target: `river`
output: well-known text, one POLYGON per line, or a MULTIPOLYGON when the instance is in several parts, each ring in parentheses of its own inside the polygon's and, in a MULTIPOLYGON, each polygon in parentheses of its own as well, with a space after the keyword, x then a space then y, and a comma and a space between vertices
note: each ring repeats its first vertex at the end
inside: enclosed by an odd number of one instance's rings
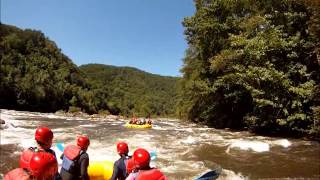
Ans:
MULTIPOLYGON (((67 117, 60 115, 49 113, 41 113, 6 110, 2 109, 0 112, 0 118, 6 121, 6 125, 1 125, 0 138, 0 178, 3 179, 3 174, 13 168, 18 167, 18 160, 22 149, 31 146, 36 146, 33 138, 36 127, 41 126, 48 126, 54 131, 54 142, 62 142, 66 144, 74 143, 77 135, 86 134, 90 137, 91 143, 88 152, 90 157, 90 161, 103 160, 116 160, 118 157, 115 144, 119 141, 125 141, 129 144, 130 154, 135 149, 139 147, 147 148, 147 150, 156 152, 157 158, 150 163, 155 166, 161 169, 169 179, 191 179, 208 170, 220 166, 223 168, 222 173, 219 179, 238 179, 289 178, 320 179, 320 145, 318 142, 292 139, 258 136, 247 132, 237 132, 226 130, 219 130, 200 125, 192 124, 173 119, 155 119, 153 129, 129 129, 123 126, 128 121, 123 119, 76 117, 67 117)), ((59 150, 53 145, 53 149, 59 154, 59 150)))

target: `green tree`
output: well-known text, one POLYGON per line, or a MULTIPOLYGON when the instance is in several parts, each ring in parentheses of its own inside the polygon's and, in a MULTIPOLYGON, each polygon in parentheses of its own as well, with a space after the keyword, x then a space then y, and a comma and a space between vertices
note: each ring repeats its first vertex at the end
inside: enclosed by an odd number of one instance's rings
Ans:
POLYGON ((312 111, 313 106, 316 110, 320 103, 312 100, 312 93, 319 82, 319 28, 317 22, 319 22, 318 7, 311 6, 306 1, 296 0, 269 0, 265 1, 243 0, 196 0, 196 15, 184 19, 186 38, 189 44, 182 70, 183 78, 180 83, 178 107, 177 112, 182 117, 195 121, 208 123, 216 127, 242 128, 247 127, 251 130, 264 133, 289 133, 306 134, 314 133, 315 115, 317 110, 312 111))

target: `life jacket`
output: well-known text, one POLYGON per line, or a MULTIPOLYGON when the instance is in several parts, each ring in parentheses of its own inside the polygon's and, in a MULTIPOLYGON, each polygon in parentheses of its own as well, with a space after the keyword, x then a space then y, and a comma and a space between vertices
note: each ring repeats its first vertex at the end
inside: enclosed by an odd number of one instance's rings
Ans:
POLYGON ((29 169, 30 169, 29 167, 29 163, 35 151, 35 149, 33 148, 27 148, 29 149, 25 149, 22 153, 20 157, 20 162, 19 160, 20 168, 29 169))
POLYGON ((134 169, 135 168, 133 158, 128 156, 128 159, 125 159, 126 171, 127 175, 129 175, 134 169))
POLYGON ((135 179, 136 180, 167 180, 166 176, 164 176, 164 174, 159 170, 155 168, 153 168, 149 170, 139 170, 135 179))
POLYGON ((64 150, 63 162, 62 163, 62 168, 67 171, 71 173, 75 172, 76 167, 77 163, 77 161, 79 158, 81 154, 85 153, 85 151, 82 151, 80 147, 75 145, 68 145, 64 150))
POLYGON ((12 170, 5 175, 4 180, 31 180, 31 179, 29 175, 24 169, 20 168, 15 168, 17 169, 12 170))
POLYGON ((47 152, 53 154, 55 157, 55 153, 54 151, 50 149, 46 150, 42 150, 36 147, 31 147, 29 148, 24 150, 21 155, 20 158, 20 163, 19 161, 20 167, 20 168, 29 169, 29 164, 32 157, 35 152, 40 152, 38 151, 47 152))

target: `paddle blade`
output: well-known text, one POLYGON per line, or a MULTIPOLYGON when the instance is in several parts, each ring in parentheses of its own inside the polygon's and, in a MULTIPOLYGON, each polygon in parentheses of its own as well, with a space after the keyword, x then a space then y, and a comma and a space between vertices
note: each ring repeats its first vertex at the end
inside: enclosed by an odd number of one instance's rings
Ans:
POLYGON ((149 152, 150 154, 151 160, 156 160, 157 158, 156 152, 154 151, 149 152))
POLYGON ((56 143, 56 147, 57 147, 59 151, 63 152, 64 151, 64 147, 62 143, 56 143))
POLYGON ((204 173, 195 179, 196 180, 214 180, 218 178, 222 170, 220 166, 219 168, 212 170, 209 171, 204 173))

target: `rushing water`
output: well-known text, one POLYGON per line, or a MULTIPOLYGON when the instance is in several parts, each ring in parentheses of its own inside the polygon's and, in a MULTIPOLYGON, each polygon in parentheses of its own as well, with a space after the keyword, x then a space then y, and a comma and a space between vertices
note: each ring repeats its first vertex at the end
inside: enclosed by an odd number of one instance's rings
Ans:
MULTIPOLYGON (((139 147, 143 147, 151 151, 155 151, 157 155, 157 159, 152 162, 152 166, 158 167, 166 174, 169 179, 192 179, 198 175, 208 170, 220 166, 223 168, 222 173, 219 179, 250 179, 273 178, 295 178, 320 179, 320 144, 316 142, 291 139, 275 138, 258 136, 245 132, 234 132, 226 130, 218 130, 199 125, 186 123, 171 119, 160 119, 154 120, 154 125, 152 129, 129 129, 124 127, 126 120, 66 117, 51 114, 5 110, 1 110, 0 118, 6 121, 6 125, 1 125, 0 140, 0 169, 1 179, 7 171, 18 166, 18 159, 22 149, 31 146, 35 146, 33 137, 36 126, 44 125, 53 129, 55 142, 74 143, 77 135, 86 134, 90 137, 91 143, 88 152, 90 157, 90 161, 101 160, 115 160, 119 157, 116 152, 116 142, 122 140, 128 142, 131 151, 139 147)), ((53 148, 59 155, 59 150, 55 147, 53 148)))

